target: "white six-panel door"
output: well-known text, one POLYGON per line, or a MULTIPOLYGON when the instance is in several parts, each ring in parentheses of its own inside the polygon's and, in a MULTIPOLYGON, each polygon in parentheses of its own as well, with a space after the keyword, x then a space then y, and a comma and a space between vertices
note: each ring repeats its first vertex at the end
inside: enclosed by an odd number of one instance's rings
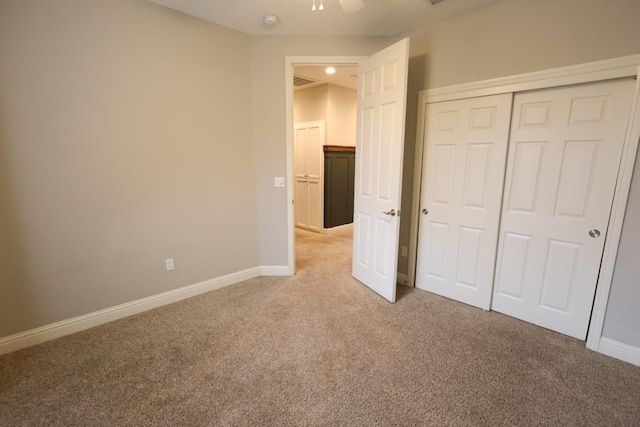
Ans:
POLYGON ((416 279, 416 287, 488 310, 490 306, 494 275, 495 259, 511 111, 512 94, 500 95, 428 104, 425 113, 426 128, 425 133, 424 170, 422 185, 416 279))
POLYGON ((492 309, 580 339, 585 339, 590 317, 619 165, 634 86, 634 81, 626 80, 516 94, 514 101, 513 123, 510 139, 493 302, 492 309))
POLYGON ((408 59, 409 39, 404 39, 360 62, 358 75, 359 79, 354 210, 353 276, 391 302, 395 302, 396 290, 399 226, 399 214, 401 190, 408 59))
POLYGON ((322 180, 323 176, 322 171, 322 147, 324 143, 324 132, 325 125, 324 121, 315 121, 317 122, 297 123, 294 127, 294 163, 295 199, 295 223, 297 227, 301 227, 313 231, 320 232, 323 226, 322 202, 323 192, 322 180))

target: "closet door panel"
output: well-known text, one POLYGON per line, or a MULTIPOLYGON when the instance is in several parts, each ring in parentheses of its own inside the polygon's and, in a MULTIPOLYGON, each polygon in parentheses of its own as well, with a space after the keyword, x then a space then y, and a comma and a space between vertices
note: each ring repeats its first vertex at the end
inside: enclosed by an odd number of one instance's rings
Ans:
POLYGON ((592 307, 630 108, 634 85, 631 79, 516 94, 514 101, 514 123, 511 131, 498 256, 496 283, 492 306, 495 310, 576 338, 585 339, 592 307))
POLYGON ((416 287, 485 309, 490 307, 503 185, 511 110, 511 94, 501 95, 429 104, 426 109, 425 156, 423 163, 425 169, 423 174, 416 282, 416 287))

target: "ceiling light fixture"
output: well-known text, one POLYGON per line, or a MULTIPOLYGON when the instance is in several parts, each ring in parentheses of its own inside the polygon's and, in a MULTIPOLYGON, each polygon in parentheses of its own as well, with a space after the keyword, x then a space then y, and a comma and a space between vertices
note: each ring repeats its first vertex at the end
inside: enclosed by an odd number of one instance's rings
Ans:
POLYGON ((312 12, 313 12, 317 11, 315 10, 322 11, 324 10, 323 1, 324 0, 320 0, 320 3, 318 8, 316 8, 316 4, 315 0, 312 0, 312 12))
POLYGON ((277 15, 271 14, 267 14, 263 16, 263 20, 265 24, 269 26, 273 26, 279 23, 279 18, 277 15))
POLYGON ((335 74, 336 70, 334 67, 329 67, 325 69, 325 72, 328 74, 335 74))

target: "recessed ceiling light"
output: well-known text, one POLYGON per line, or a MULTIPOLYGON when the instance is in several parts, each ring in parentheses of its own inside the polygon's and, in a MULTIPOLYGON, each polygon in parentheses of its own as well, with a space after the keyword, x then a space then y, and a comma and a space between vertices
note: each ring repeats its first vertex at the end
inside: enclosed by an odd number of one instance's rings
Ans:
POLYGON ((357 79, 358 77, 355 73, 354 75, 350 75, 350 79, 357 79))
POLYGON ((328 74, 334 74, 336 71, 337 70, 333 67, 330 67, 326 68, 325 72, 328 74))

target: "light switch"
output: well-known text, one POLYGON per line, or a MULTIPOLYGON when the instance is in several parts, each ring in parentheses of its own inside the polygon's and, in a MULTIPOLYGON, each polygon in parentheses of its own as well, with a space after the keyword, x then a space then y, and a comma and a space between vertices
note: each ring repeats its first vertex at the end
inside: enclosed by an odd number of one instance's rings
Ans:
POLYGON ((275 187, 285 187, 285 181, 284 177, 275 177, 274 179, 274 183, 275 187))

